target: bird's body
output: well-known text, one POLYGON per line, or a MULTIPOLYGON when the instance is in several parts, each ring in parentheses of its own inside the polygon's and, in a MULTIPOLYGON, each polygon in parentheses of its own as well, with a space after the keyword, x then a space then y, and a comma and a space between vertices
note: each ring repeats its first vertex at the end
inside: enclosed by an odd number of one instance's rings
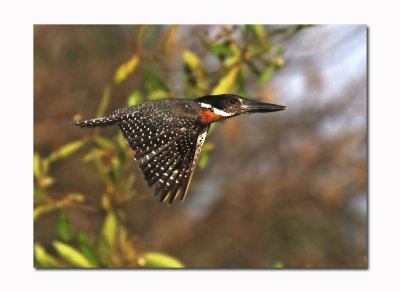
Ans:
POLYGON ((156 185, 155 190, 156 195, 160 194, 161 201, 167 201, 171 204, 179 195, 181 201, 184 200, 207 133, 211 123, 215 122, 244 113, 257 112, 278 111, 286 108, 281 106, 247 100, 236 95, 203 96, 194 100, 176 99, 164 99, 146 102, 135 106, 122 108, 111 113, 102 118, 83 121, 74 123, 79 127, 102 127, 114 125, 118 125, 130 146, 135 152, 135 156, 149 186, 156 185))

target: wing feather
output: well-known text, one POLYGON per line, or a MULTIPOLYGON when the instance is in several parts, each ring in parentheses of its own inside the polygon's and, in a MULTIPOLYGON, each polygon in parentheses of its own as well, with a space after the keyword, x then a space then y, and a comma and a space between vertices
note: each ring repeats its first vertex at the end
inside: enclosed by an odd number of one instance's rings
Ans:
POLYGON ((130 146, 135 152, 135 157, 143 174, 149 186, 155 185, 155 194, 160 196, 160 201, 168 201, 170 205, 179 195, 182 202, 185 199, 191 179, 198 161, 199 155, 209 128, 209 126, 204 126, 186 125, 188 126, 175 125, 175 126, 157 123, 155 119, 152 120, 150 116, 129 114, 121 118, 118 124, 123 134, 130 146))
POLYGON ((198 162, 202 147, 205 141, 205 139, 209 129, 209 126, 205 126, 200 129, 199 134, 197 137, 196 147, 194 153, 193 159, 190 165, 190 169, 188 165, 188 169, 184 171, 188 172, 188 177, 186 182, 185 180, 184 189, 182 189, 182 190, 180 198, 181 202, 183 202, 186 196, 193 174, 198 162))

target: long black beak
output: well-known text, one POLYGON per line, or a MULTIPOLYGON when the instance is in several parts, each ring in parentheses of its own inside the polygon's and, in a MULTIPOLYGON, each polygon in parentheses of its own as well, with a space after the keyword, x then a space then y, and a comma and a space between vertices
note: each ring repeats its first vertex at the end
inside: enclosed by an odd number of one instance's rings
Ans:
POLYGON ((287 107, 279 105, 249 100, 246 100, 246 101, 242 103, 241 108, 242 113, 247 113, 266 112, 273 112, 278 111, 285 110, 288 108, 287 107))

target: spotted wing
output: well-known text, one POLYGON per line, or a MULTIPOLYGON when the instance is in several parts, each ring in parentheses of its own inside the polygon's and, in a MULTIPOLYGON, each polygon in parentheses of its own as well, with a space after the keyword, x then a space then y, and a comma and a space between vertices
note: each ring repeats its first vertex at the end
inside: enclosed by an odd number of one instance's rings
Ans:
POLYGON ((121 119, 119 126, 130 146, 135 152, 135 158, 138 162, 141 169, 149 186, 155 185, 155 195, 160 194, 160 201, 168 201, 171 205, 176 197, 180 196, 180 200, 183 201, 185 197, 205 139, 209 126, 199 126, 189 125, 181 127, 168 125, 169 126, 163 126, 147 118, 142 117, 135 121, 131 119, 121 119))

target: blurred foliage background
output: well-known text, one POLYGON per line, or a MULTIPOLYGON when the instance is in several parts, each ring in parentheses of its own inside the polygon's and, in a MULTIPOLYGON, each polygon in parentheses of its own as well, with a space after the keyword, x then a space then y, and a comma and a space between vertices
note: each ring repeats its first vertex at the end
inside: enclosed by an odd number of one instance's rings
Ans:
POLYGON ((36 25, 34 32, 34 266, 39 267, 176 267, 205 268, 321 268, 361 268, 367 266, 367 168, 366 27, 353 25, 335 26, 265 26, 257 25, 197 26, 145 26, 62 26, 36 25), (73 119, 98 117, 118 108, 164 97, 192 98, 209 94, 233 93, 287 106, 287 111, 273 114, 238 117, 216 125, 209 133, 185 203, 176 203, 171 207, 160 203, 153 197, 133 159, 133 154, 116 127, 83 131, 72 126, 73 119))

